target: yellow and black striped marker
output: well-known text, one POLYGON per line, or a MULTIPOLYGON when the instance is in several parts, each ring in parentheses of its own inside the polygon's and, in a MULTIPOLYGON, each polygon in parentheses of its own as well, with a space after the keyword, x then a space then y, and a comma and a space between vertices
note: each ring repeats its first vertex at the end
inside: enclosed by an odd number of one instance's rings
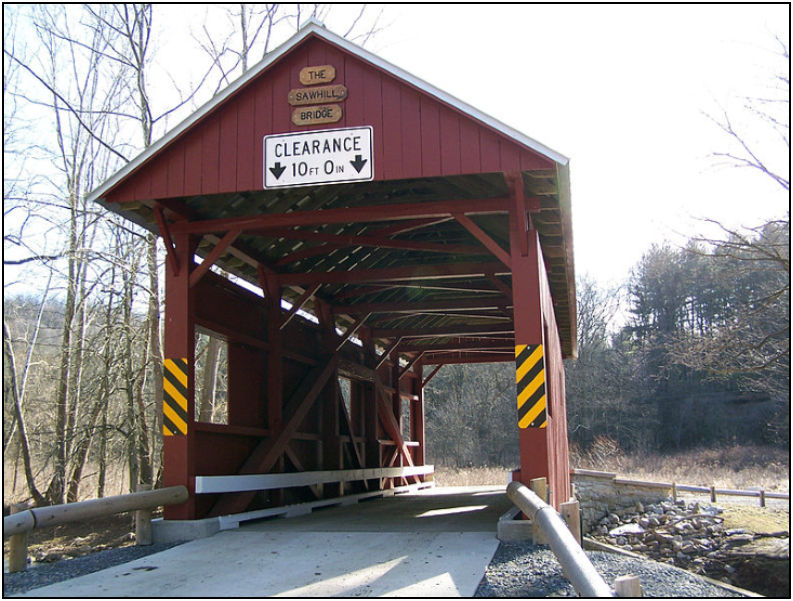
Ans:
POLYGON ((543 345, 524 345, 515 345, 517 396, 518 420, 519 428, 545 428, 547 423, 546 414, 546 393, 543 345))
POLYGON ((163 412, 163 436, 187 435, 187 429, 188 363, 186 358, 168 358, 164 363, 163 389, 164 393, 163 412))

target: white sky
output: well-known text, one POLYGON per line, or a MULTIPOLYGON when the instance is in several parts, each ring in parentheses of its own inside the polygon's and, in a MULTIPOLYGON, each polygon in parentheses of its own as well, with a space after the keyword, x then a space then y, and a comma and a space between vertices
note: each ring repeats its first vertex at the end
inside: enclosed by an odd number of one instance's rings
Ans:
MULTIPOLYGON (((765 218, 782 215, 788 205, 788 195, 762 175, 748 170, 716 167, 710 152, 729 149, 727 138, 703 113, 719 114, 719 105, 739 116, 742 96, 768 96, 771 80, 781 67, 774 35, 789 40, 789 5, 744 5, 385 5, 369 9, 373 12, 382 9, 386 28, 366 46, 370 51, 570 158, 576 272, 590 274, 605 283, 621 283, 651 243, 668 239, 676 243, 703 230, 701 216, 719 219, 730 225, 757 225, 765 218)), ((160 23, 170 34, 159 41, 159 61, 173 69, 173 61, 163 60, 195 44, 172 19, 200 24, 205 8, 182 4, 158 7, 160 23)), ((338 5, 325 22, 330 29, 341 34, 358 8, 338 5)), ((776 160, 788 164, 787 149, 776 146, 776 160)))
MULTIPOLYGON (((667 239, 675 242, 704 228, 698 217, 718 218, 731 225, 757 225, 763 218, 782 215, 789 202, 781 188, 760 174, 741 169, 717 168, 709 153, 729 148, 726 137, 703 113, 719 114, 719 105, 737 113, 742 95, 766 95, 777 65, 775 36, 788 40, 789 5, 717 5, 606 6, 602 5, 414 6, 389 7, 383 17, 392 24, 367 46, 369 50, 570 158, 576 269, 606 281, 621 281, 652 242, 667 239)), ((785 152, 777 152, 778 161, 790 161, 785 152)))

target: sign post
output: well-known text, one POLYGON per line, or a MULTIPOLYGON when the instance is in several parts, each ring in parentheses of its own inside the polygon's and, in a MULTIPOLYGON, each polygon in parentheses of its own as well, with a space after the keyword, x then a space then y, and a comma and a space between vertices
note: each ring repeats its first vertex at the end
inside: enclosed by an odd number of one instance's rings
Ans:
POLYGON ((263 177, 265 189, 373 180, 372 126, 360 127, 270 135, 264 137, 264 154, 263 177))

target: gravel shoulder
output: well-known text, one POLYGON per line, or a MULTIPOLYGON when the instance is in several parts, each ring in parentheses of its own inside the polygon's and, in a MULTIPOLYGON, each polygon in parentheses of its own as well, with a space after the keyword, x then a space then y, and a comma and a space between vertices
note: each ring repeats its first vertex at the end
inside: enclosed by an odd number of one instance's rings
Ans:
POLYGON ((174 546, 179 543, 169 543, 167 544, 155 544, 148 546, 129 546, 104 550, 89 555, 47 563, 35 563, 24 572, 10 573, 3 573, 3 597, 24 593, 36 588, 88 574, 163 551, 174 546))
MULTIPOLYGON (((501 543, 489 565, 476 593, 475 597, 576 597, 576 593, 549 547, 525 543, 501 543)), ((696 575, 672 566, 650 560, 636 559, 616 554, 597 551, 585 551, 594 566, 611 587, 617 577, 632 574, 640 577, 644 597, 659 598, 716 598, 739 597, 737 593, 710 583, 696 575)))

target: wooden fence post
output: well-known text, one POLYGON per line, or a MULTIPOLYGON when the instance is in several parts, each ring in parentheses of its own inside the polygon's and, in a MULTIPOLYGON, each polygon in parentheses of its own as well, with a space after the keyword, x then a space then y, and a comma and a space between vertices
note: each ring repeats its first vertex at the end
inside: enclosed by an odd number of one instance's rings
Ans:
POLYGON ((762 490, 760 492, 760 505, 761 507, 765 507, 766 505, 766 499, 765 492, 766 491, 762 490))
POLYGON ((673 482, 672 485, 672 493, 673 501, 676 502, 677 500, 677 486, 676 482, 673 482))
POLYGON ((716 502, 716 495, 715 486, 711 486, 710 488, 710 492, 711 502, 716 502))
MULTIPOLYGON (((135 511, 135 527, 136 545, 145 546, 152 544, 152 534, 151 521, 152 511, 150 507, 146 509, 140 509, 135 511)), ((137 488, 137 492, 152 490, 151 484, 139 484, 137 488)))
POLYGON ((581 545, 581 537, 580 518, 579 503, 576 499, 560 504, 560 513, 565 522, 579 545, 581 545))
MULTIPOLYGON (((28 530, 9 537, 8 569, 9 573, 25 571, 27 567, 28 530)), ((27 510, 28 508, 26 503, 19 503, 11 506, 10 513, 18 513, 27 510)))
POLYGON ((614 582, 615 591, 618 597, 629 598, 638 598, 643 596, 640 580, 638 576, 627 575, 618 577, 614 582))

